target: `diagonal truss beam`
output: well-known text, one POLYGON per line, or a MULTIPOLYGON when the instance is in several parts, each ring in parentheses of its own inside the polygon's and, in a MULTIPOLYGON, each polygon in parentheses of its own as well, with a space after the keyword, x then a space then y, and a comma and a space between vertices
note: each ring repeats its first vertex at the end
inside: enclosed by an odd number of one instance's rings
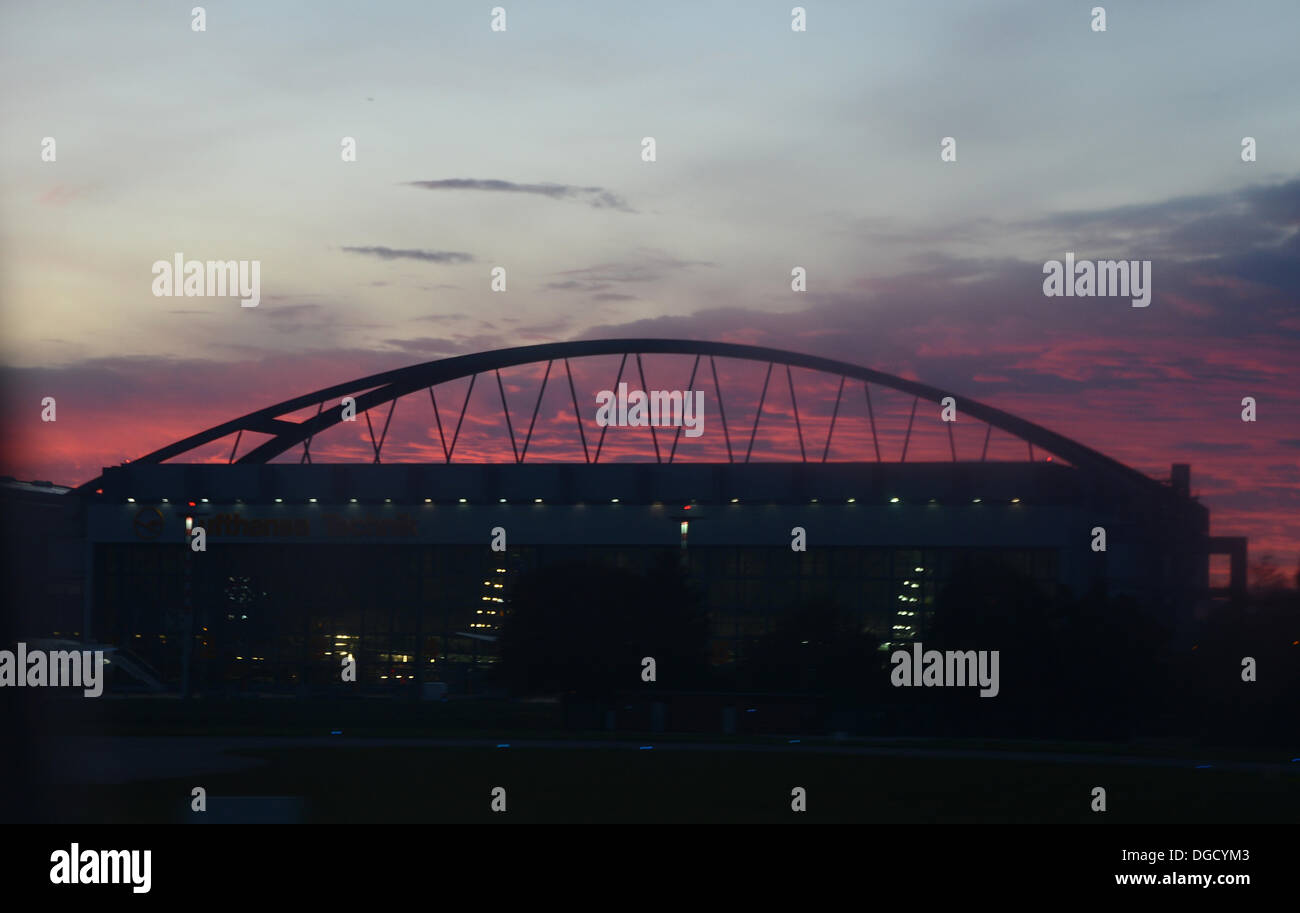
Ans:
POLYGON ((842 396, 843 391, 847 378, 841 375, 835 403, 829 427, 822 459, 822 463, 826 462, 828 455, 834 428, 842 396))
POLYGON ((873 442, 877 463, 881 462, 881 456, 878 437, 877 430, 869 387, 869 383, 864 383, 864 387, 868 412, 872 433, 873 442))
POLYGON ((748 464, 752 451, 758 426, 760 420, 773 366, 773 363, 769 361, 765 378, 756 413, 755 420, 744 462, 748 464))
POLYGON ((734 463, 734 457, 725 416, 725 410, 716 368, 716 364, 712 355, 710 355, 710 362, 719 409, 719 413, 723 428, 725 442, 728 455, 728 463, 734 463))
POLYGON ((522 451, 519 457, 519 462, 523 462, 526 457, 527 450, 532 437, 537 417, 545 390, 550 371, 553 364, 553 360, 548 360, 545 373, 539 391, 532 415, 522 451))
POLYGON ((469 401, 478 375, 474 373, 471 377, 470 383, 465 396, 457 423, 452 442, 447 457, 447 462, 450 463, 459 437, 469 401))
MULTIPOLYGON (((640 353, 637 353, 636 360, 641 383, 641 390, 646 397, 649 397, 650 391, 646 381, 640 353)), ((657 464, 662 462, 654 424, 650 423, 649 425, 655 452, 657 464)))
MULTIPOLYGON (((685 397, 692 395, 697 371, 701 357, 697 353, 688 383, 684 391, 683 402, 683 411, 685 408, 685 397)), ((673 461, 684 425, 684 419, 683 424, 677 426, 668 460, 671 465, 673 461)))
POLYGON ((520 462, 520 457, 514 434, 504 390, 503 384, 499 369, 495 371, 499 389, 503 411, 505 418, 514 455, 514 459, 516 463, 520 462))
MULTIPOLYGON (((598 462, 603 446, 606 433, 609 426, 606 424, 601 430, 601 434, 598 442, 595 456, 592 462, 598 462)), ((613 390, 617 393, 623 372, 627 359, 627 353, 624 351, 613 390)))
POLYGON ((439 434, 440 441, 446 462, 450 462, 450 453, 448 449, 444 429, 441 420, 439 411, 433 386, 427 387, 430 395, 439 434))
POLYGON ((786 373, 792 402, 792 406, 800 449, 801 457, 801 462, 807 462, 807 457, 804 444, 797 404, 790 366, 786 364, 786 373))
POLYGON ((568 358, 564 358, 564 362, 571 392, 575 418, 577 422, 583 449, 585 462, 590 463, 591 459, 588 449, 585 433, 577 400, 576 393, 568 358))
POLYGON ((905 463, 910 438, 919 398, 914 398, 910 413, 900 462, 905 463))
MULTIPOLYGON (((323 408, 315 417, 298 422, 279 418, 312 405, 324 406, 342 396, 353 396, 358 410, 365 411, 423 388, 470 375, 472 385, 478 373, 553 359, 618 354, 638 353, 708 355, 716 379, 716 357, 769 362, 785 365, 836 374, 864 382, 869 403, 871 382, 938 404, 950 391, 841 361, 761 346, 676 339, 605 339, 531 345, 459 356, 395 369, 329 386, 267 407, 204 430, 137 458, 134 463, 161 463, 223 437, 247 430, 272 436, 236 459, 237 464, 263 464, 342 421, 339 408, 323 408)), ((979 402, 961 398, 961 413, 1026 441, 1028 448, 1041 448, 1077 467, 1150 491, 1164 491, 1164 486, 1158 481, 1076 441, 1014 415, 979 402)), ((84 495, 102 484, 102 476, 83 483, 77 490, 84 495)), ((724 420, 730 460, 735 460, 724 420)), ((879 445, 873 414, 873 444, 879 445)), ((464 407, 456 430, 463 424, 464 407)), ((458 433, 447 451, 453 451, 458 433)))
MULTIPOLYGON (((309 435, 304 442, 304 451, 299 463, 311 464, 310 447, 313 437, 309 435)), ((324 406, 323 400, 318 406, 316 415, 319 416, 324 406)), ((232 462, 233 460, 233 451, 232 453, 232 462)))

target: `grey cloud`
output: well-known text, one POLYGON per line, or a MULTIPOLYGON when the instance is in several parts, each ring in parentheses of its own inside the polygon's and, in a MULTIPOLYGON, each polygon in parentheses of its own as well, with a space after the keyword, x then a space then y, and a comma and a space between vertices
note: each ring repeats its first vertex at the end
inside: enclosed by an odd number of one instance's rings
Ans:
POLYGON ((873 217, 854 218, 836 217, 843 226, 832 233, 849 235, 866 244, 903 250, 930 249, 927 253, 908 258, 933 276, 932 263, 945 263, 949 269, 983 270, 989 258, 964 259, 951 256, 952 245, 966 245, 965 250, 994 244, 1034 253, 1045 250, 1058 258, 1070 250, 1082 259, 1117 256, 1152 260, 1163 286, 1172 269, 1189 272, 1198 267, 1219 277, 1230 276, 1289 290, 1300 286, 1300 177, 1265 185, 1255 185, 1215 194, 1204 194, 1091 210, 1057 212, 1022 220, 996 221, 985 217, 930 226, 873 217))
MULTIPOLYGON (((1158 256, 1181 259, 1220 258, 1246 252, 1293 256, 1300 217, 1300 177, 1268 186, 1257 185, 1217 194, 1192 196, 1083 212, 1064 212, 1014 224, 1010 228, 1075 238, 1077 244, 1101 247, 1122 246, 1146 257, 1158 256)), ((1294 269, 1287 276, 1298 275, 1294 269)))
POLYGON ((634 212, 621 197, 601 187, 582 187, 571 185, 551 183, 525 184, 493 179, 473 179, 460 178, 452 179, 407 182, 407 186, 431 190, 469 190, 540 195, 553 199, 582 201, 595 208, 606 208, 626 212, 634 212))
POLYGON ((412 249, 397 249, 381 246, 343 246, 341 250, 371 256, 387 261, 402 259, 410 259, 427 262, 444 263, 466 263, 475 261, 474 255, 461 252, 435 251, 412 249))

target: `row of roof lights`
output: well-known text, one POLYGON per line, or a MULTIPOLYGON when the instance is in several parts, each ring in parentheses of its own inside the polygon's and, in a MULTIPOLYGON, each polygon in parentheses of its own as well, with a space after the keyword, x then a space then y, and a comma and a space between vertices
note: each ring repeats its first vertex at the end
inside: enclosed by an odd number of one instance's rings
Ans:
MULTIPOLYGON (((895 496, 888 499, 889 504, 896 504, 901 503, 901 499, 895 496)), ((1021 504, 1021 498, 1011 498, 1009 504, 1021 504)), ((857 498, 851 497, 846 499, 846 503, 852 504, 857 502, 857 498)), ((729 503, 736 504, 741 503, 739 498, 731 498, 729 503)), ((126 501, 131 504, 136 502, 135 497, 127 497, 126 501)), ((459 498, 458 503, 465 504, 469 502, 467 498, 459 498)), ((978 504, 984 501, 980 498, 974 498, 971 503, 978 504)), ((539 504, 544 503, 543 498, 535 498, 533 502, 539 504)), ((306 499, 310 503, 317 503, 318 499, 314 497, 306 499)), ((424 498, 424 504, 434 503, 432 498, 424 498)), ((283 503, 283 498, 278 497, 273 499, 275 503, 283 503)), ((499 503, 504 504, 508 503, 507 498, 500 498, 499 503)), ((349 498, 350 503, 358 503, 358 498, 349 498)), ((810 503, 819 503, 819 498, 811 498, 810 503)), ((620 499, 612 498, 610 503, 620 503, 620 499)), ((209 498, 201 498, 201 503, 209 503, 209 498)), ((161 498, 161 503, 169 503, 168 498, 161 498)), ((392 503, 392 498, 386 498, 384 503, 392 503)), ((937 503, 936 499, 931 498, 928 503, 937 503)), ((691 509, 691 505, 684 505, 684 509, 691 509)), ((195 502, 189 501, 189 506, 195 506, 195 502)), ((242 503, 241 499, 235 499, 236 503, 242 503)))

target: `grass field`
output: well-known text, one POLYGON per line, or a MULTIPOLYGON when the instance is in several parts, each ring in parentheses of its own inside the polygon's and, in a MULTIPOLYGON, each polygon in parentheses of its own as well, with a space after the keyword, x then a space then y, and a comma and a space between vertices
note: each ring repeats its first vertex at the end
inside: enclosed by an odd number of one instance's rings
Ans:
POLYGON ((238 748, 236 753, 263 761, 255 769, 110 785, 59 785, 50 794, 52 819, 67 822, 167 822, 187 820, 192 787, 206 788, 211 820, 242 820, 224 811, 222 797, 297 796, 303 822, 700 822, 827 821, 860 822, 1293 823, 1300 819, 1300 763, 1287 763, 1299 753, 1276 747, 1216 746, 1186 739, 1142 740, 1119 743, 1051 740, 801 736, 796 750, 764 751, 767 746, 789 747, 785 736, 759 734, 590 732, 566 729, 559 704, 481 700, 418 703, 383 700, 312 701, 275 698, 185 701, 172 698, 135 698, 97 701, 50 701, 37 716, 46 735, 132 737, 327 737, 340 732, 349 744, 308 747, 274 744, 238 748), (430 745, 363 744, 366 740, 421 738, 510 742, 510 749, 430 745), (867 745, 918 756, 845 755, 822 750, 867 745), (1182 759, 1182 767, 1108 763, 1115 756, 1182 759), (957 757, 961 751, 1033 752, 1032 758, 957 757), (1223 770, 1221 764, 1239 761, 1281 765, 1269 771, 1223 770), (490 811, 490 790, 497 785, 508 790, 505 814, 490 811), (790 811, 791 789, 800 785, 808 792, 808 812, 790 811), (1094 786, 1107 789, 1108 809, 1103 815, 1089 810, 1094 786), (551 739, 595 745, 544 747, 526 743, 551 739), (1076 757, 1070 764, 1052 755, 1098 756, 1096 764, 1076 757), (636 751, 631 739, 657 745, 655 750, 636 751), (954 753, 953 757, 922 756, 937 751, 954 753), (1215 762, 1216 768, 1194 769, 1200 762, 1215 762))
POLYGON ((223 796, 293 796, 302 798, 302 822, 410 823, 415 822, 735 822, 1140 823, 1294 822, 1300 819, 1300 775, 962 759, 883 758, 795 752, 531 748, 518 746, 507 749, 390 747, 283 749, 243 752, 266 760, 266 765, 247 771, 123 785, 60 787, 56 816, 61 820, 98 823, 184 821, 189 814, 190 789, 203 785, 214 820, 223 796), (1092 787, 1106 787, 1109 807, 1103 815, 1089 810, 1092 787), (807 789, 808 811, 799 815, 790 810, 792 787, 807 789), (491 790, 498 785, 507 790, 507 812, 490 811, 491 790))

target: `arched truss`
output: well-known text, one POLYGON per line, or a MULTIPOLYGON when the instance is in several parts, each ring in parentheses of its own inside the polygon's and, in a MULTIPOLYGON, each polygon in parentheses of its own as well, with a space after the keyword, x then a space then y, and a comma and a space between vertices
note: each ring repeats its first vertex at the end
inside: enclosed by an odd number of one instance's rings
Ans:
MULTIPOLYGON (((369 423, 369 410, 389 403, 389 421, 397 398, 428 388, 446 460, 451 463, 472 388, 479 375, 495 374, 516 463, 524 462, 545 388, 557 361, 564 364, 587 463, 599 461, 605 429, 590 448, 568 362, 573 358, 608 355, 622 355, 616 386, 633 356, 644 389, 643 354, 696 355, 687 389, 693 389, 702 359, 708 357, 730 462, 749 461, 774 366, 785 366, 803 461, 808 462, 790 368, 796 367, 840 376, 840 383, 822 457, 825 462, 847 380, 863 382, 878 462, 880 453, 870 395, 871 383, 915 396, 907 433, 909 439, 918 401, 939 402, 951 395, 959 412, 1025 440, 1031 462, 1035 446, 1080 468, 1148 488, 1160 485, 1143 474, 1077 442, 1011 414, 942 389, 845 362, 772 348, 738 344, 672 339, 606 339, 540 344, 489 351, 427 362, 348 381, 278 403, 205 430, 143 456, 135 463, 160 463, 236 432, 230 462, 263 464, 301 443, 304 462, 310 462, 311 439, 342 421, 339 398, 353 396, 358 414, 364 412, 369 423), (767 362, 767 372, 743 460, 739 460, 728 427, 714 358, 767 362), (521 450, 505 401, 500 369, 544 362, 548 365, 521 450), (434 389, 439 384, 469 377, 471 382, 449 443, 434 389), (243 431, 266 433, 272 437, 235 460, 243 431), (284 420, 282 416, 316 405, 317 415, 301 421, 284 420)), ((370 425, 375 462, 379 462, 388 421, 377 440, 370 425)), ((664 462, 655 428, 651 427, 657 461, 664 462)), ((671 463, 677 448, 676 435, 666 460, 671 463)), ((954 463, 957 458, 949 423, 949 438, 954 463)), ((94 479, 79 488, 92 489, 100 480, 94 479)), ((907 444, 905 439, 902 461, 906 460, 907 444)))

